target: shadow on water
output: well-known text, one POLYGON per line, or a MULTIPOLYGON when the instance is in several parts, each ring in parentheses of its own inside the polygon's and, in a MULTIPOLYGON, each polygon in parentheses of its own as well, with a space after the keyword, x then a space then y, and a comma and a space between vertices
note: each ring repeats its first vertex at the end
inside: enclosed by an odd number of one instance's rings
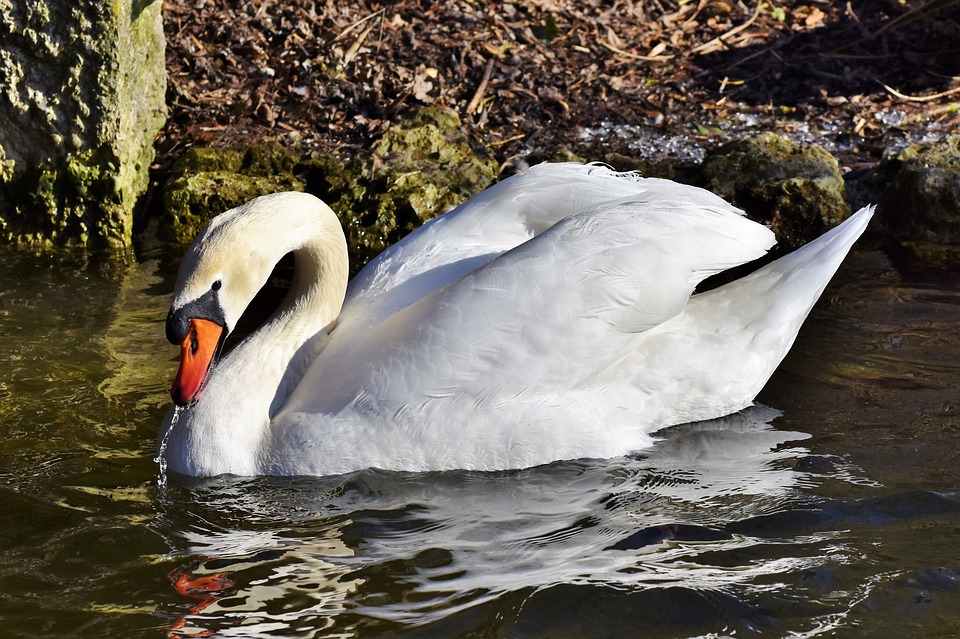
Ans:
POLYGON ((0 558, 0 602, 7 636, 246 636, 528 636, 640 637, 731 636, 948 637, 960 632, 957 547, 960 537, 958 392, 960 293, 956 280, 932 274, 900 275, 878 254, 854 255, 809 321, 793 352, 760 398, 766 404, 725 419, 667 429, 653 447, 630 459, 569 461, 517 472, 409 474, 368 471, 332 478, 187 480, 179 477, 160 487, 151 457, 176 352, 162 338, 170 275, 153 259, 105 264, 10 253, 11 276, 0 284, 0 346, 7 355, 0 381, 0 558))

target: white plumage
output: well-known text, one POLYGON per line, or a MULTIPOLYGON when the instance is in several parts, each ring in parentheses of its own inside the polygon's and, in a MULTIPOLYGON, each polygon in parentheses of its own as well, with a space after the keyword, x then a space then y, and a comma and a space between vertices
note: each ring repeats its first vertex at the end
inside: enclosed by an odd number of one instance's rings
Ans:
POLYGON ((174 295, 174 312, 188 305, 222 281, 218 296, 229 331, 281 255, 294 250, 298 271, 289 297, 268 323, 214 366, 199 401, 185 410, 169 435, 165 454, 171 469, 185 474, 334 474, 366 467, 406 470, 521 468, 562 459, 617 456, 644 448, 659 427, 728 415, 749 405, 791 346, 806 316, 873 212, 867 208, 816 241, 742 279, 691 297, 694 287, 707 276, 762 256, 775 241, 771 232, 708 191, 663 180, 638 178, 595 165, 543 164, 504 181, 422 227, 372 261, 350 284, 340 309, 347 268, 342 232, 331 211, 313 196, 293 193, 267 196, 219 216, 187 252, 174 295))

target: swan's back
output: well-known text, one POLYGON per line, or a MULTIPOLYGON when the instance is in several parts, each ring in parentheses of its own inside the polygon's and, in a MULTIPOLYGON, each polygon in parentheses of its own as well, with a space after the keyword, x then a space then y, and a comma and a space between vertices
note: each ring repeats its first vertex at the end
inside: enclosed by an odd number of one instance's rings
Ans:
POLYGON ((293 400, 314 411, 337 412, 366 394, 382 410, 394 410, 416 396, 474 395, 494 399, 538 387, 554 392, 571 387, 634 350, 641 334, 680 313, 697 283, 707 276, 762 256, 775 240, 769 230, 744 218, 741 212, 707 191, 662 180, 636 178, 600 166, 542 165, 507 180, 417 232, 377 259, 353 283, 336 329, 293 400), (315 371, 338 370, 333 379, 315 371))

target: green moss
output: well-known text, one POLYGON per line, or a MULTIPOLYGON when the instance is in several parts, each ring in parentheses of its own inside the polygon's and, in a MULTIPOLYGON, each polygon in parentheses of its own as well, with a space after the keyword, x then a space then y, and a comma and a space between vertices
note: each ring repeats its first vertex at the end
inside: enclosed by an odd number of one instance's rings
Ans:
POLYGON ((241 159, 241 172, 248 175, 269 176, 293 172, 299 161, 299 157, 287 148, 275 142, 267 142, 262 144, 250 145, 243 148, 243 155, 241 159))
POLYGON ((174 164, 171 168, 171 174, 176 176, 206 172, 240 172, 244 153, 238 149, 218 149, 199 147, 194 147, 187 150, 174 164))
POLYGON ((178 246, 188 245, 212 217, 261 195, 282 191, 303 191, 303 184, 291 175, 281 175, 269 177, 243 175, 227 171, 210 171, 177 177, 164 187, 164 222, 159 229, 162 238, 178 246))
POLYGON ((770 224, 783 248, 794 249, 820 235, 849 216, 851 211, 846 199, 844 182, 836 159, 821 147, 814 145, 801 145, 767 133, 730 143, 709 154, 701 167, 700 185, 714 192, 743 209, 752 217, 770 224))
POLYGON ((428 220, 468 199, 491 184, 497 176, 497 166, 494 160, 479 158, 468 145, 460 129, 461 123, 458 115, 451 110, 432 107, 422 109, 389 130, 374 144, 370 154, 347 162, 328 156, 317 155, 302 163, 297 170, 305 176, 308 191, 321 197, 338 213, 344 226, 351 251, 351 262, 356 270, 393 243, 428 220))

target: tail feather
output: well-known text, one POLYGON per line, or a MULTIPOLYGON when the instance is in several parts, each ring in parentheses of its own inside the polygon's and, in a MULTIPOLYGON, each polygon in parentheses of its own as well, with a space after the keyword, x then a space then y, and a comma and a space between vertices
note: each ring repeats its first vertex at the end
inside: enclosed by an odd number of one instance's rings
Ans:
POLYGON ((692 297, 681 314, 644 334, 637 350, 620 363, 618 374, 640 390, 649 389, 660 397, 657 404, 665 408, 665 414, 648 416, 655 422, 670 424, 705 420, 738 411, 750 405, 793 345, 802 324, 853 244, 863 232, 873 213, 873 207, 866 207, 821 237, 745 277, 692 297), (663 378, 662 371, 670 371, 670 377, 683 382, 673 385, 663 378))
POLYGON ((741 388, 742 407, 748 405, 760 391, 791 348, 803 323, 853 245, 862 234, 873 214, 874 206, 862 209, 841 224, 810 243, 740 279, 691 299, 688 311, 698 319, 700 331, 723 334, 732 348, 719 372, 718 382, 741 388))
POLYGON ((848 253, 853 244, 859 239, 873 215, 875 207, 866 206, 839 225, 813 241, 746 276, 717 290, 729 289, 724 294, 735 295, 737 290, 743 292, 739 294, 755 297, 758 291, 765 291, 772 306, 770 310, 779 314, 778 308, 789 314, 801 314, 797 329, 814 305, 848 253))

